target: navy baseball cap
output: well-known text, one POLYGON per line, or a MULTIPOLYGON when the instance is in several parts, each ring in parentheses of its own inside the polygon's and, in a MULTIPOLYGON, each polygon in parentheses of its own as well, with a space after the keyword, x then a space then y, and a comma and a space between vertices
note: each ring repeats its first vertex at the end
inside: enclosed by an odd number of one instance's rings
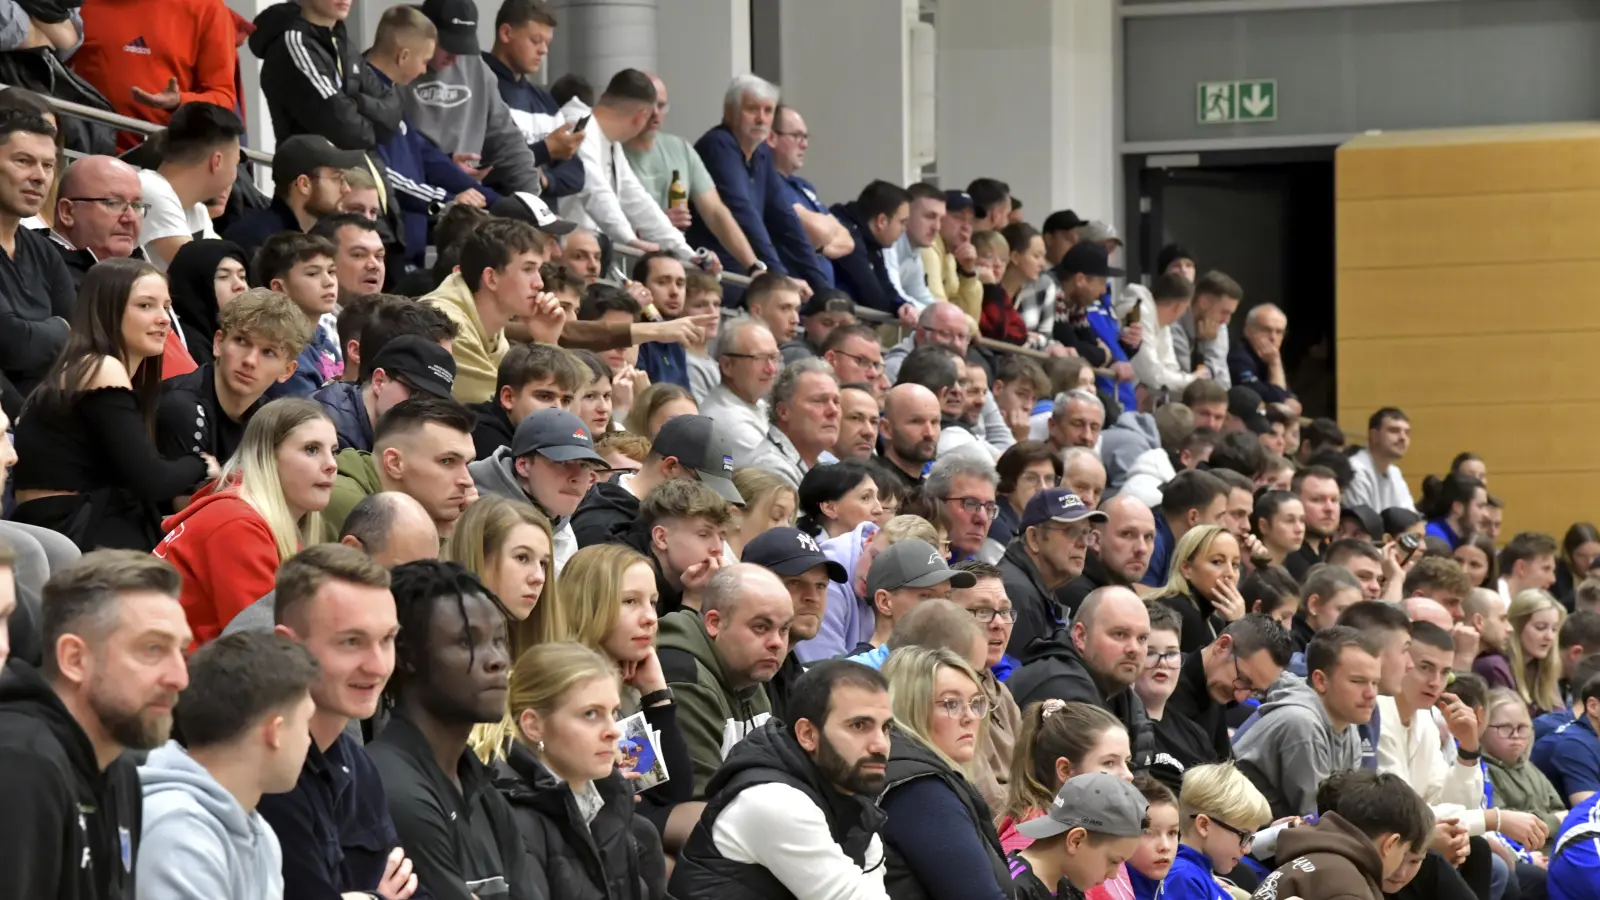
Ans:
POLYGON ((1035 493, 1025 507, 1020 524, 1023 529, 1051 522, 1067 524, 1083 521, 1105 522, 1109 519, 1106 513, 1088 508, 1079 496, 1070 489, 1062 488, 1049 488, 1035 493))
POLYGON ((957 212, 975 208, 974 199, 967 192, 959 190, 946 190, 945 195, 948 212, 957 212))
POLYGON ((745 545, 740 561, 760 565, 781 577, 794 577, 819 566, 826 566, 829 580, 842 584, 848 581, 848 575, 843 565, 824 555, 814 538, 794 527, 780 527, 766 530, 745 545))

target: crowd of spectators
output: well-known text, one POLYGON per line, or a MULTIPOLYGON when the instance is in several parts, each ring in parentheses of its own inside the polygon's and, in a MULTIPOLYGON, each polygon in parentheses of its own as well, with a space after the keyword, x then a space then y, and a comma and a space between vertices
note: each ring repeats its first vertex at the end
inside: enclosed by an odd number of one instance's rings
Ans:
POLYGON ((1406 479, 1412 424, 1402 409, 1380 408, 1355 438, 1302 406, 1282 347, 1291 316, 1176 243, 1162 248, 1147 285, 1125 277, 1115 227, 1059 209, 1034 226, 1003 180, 980 177, 963 190, 873 181, 854 196, 825 198, 803 174, 811 133, 774 84, 742 74, 698 139, 668 133, 668 86, 655 74, 623 69, 599 89, 571 75, 540 83, 557 18, 541 0, 502 0, 483 47, 474 0, 432 0, 385 11, 365 53, 345 29, 351 0, 296 0, 242 21, 217 0, 0 0, 0 51, 48 54, 114 110, 160 129, 102 146, 24 86, 0 91, 0 420, 6 513, 0 527, 0 790, 14 808, 0 845, 0 895, 17 898, 766 900, 1593 899, 1600 875, 1600 528, 1504 534, 1486 460, 1463 451, 1443 475, 1406 479), (238 47, 256 56, 277 143, 266 197, 243 174, 238 47))

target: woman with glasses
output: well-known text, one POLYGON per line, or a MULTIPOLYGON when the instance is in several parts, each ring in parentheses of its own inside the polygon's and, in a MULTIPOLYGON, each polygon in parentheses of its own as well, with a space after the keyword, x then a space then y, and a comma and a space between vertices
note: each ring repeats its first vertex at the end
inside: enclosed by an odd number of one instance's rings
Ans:
POLYGON ((799 519, 796 527, 819 540, 828 540, 850 532, 865 521, 880 522, 884 511, 879 500, 878 483, 865 463, 846 459, 836 464, 812 467, 803 477, 798 490, 799 519))
POLYGON ((1253 834, 1272 820, 1269 803, 1250 780, 1230 762, 1196 767, 1185 774, 1182 785, 1180 815, 1181 842, 1160 891, 1163 900, 1232 900, 1232 896, 1218 881, 1218 877, 1230 874, 1250 848, 1253 834))
POLYGON ((882 670, 889 683, 894 723, 886 785, 878 801, 888 818, 882 833, 886 861, 885 886, 891 900, 1000 900, 1011 897, 1011 880, 988 805, 967 775, 980 746, 988 703, 972 665, 951 651, 912 646, 895 651, 882 670))
POLYGON ((1227 625, 1245 615, 1246 604, 1238 589, 1240 577, 1240 546, 1233 534, 1222 526, 1206 525, 1190 529, 1178 542, 1172 554, 1168 579, 1165 586, 1146 600, 1150 604, 1162 604, 1176 611, 1182 617, 1181 650, 1185 653, 1195 652, 1210 644, 1227 625))
POLYGON ((989 706, 988 720, 973 779, 996 814, 1005 805, 1015 744, 1021 728, 1021 712, 1010 690, 1001 679, 1009 676, 1021 663, 1005 654, 1017 615, 1006 593, 1002 573, 994 566, 974 560, 958 563, 953 569, 971 574, 976 580, 973 587, 954 590, 951 598, 975 618, 985 638, 985 657, 977 675, 989 706))
MULTIPOLYGON (((1551 782, 1529 759, 1529 751, 1533 743, 1533 725, 1525 704, 1515 691, 1503 688, 1490 691, 1485 704, 1481 743, 1488 784, 1486 801, 1494 808, 1532 813, 1544 822, 1552 836, 1556 835, 1567 812, 1566 804, 1551 782)), ((1535 852, 1542 848, 1526 848, 1535 852)))
POLYGON ((1133 687, 1153 725, 1156 754, 1149 773, 1175 792, 1181 788, 1184 773, 1193 766, 1217 761, 1217 755, 1210 736, 1193 720, 1180 715, 1165 716, 1165 706, 1176 689, 1183 657, 1179 649, 1182 620, 1176 611, 1161 605, 1150 605, 1149 612, 1151 627, 1143 668, 1133 687))
POLYGON ((998 510, 990 525, 988 536, 1003 546, 1009 543, 1020 530, 1020 519, 1028 501, 1040 490, 1058 486, 1063 474, 1063 464, 1060 456, 1052 451, 1048 444, 1041 441, 1020 441, 1006 450, 995 464, 999 479, 997 490, 998 510))

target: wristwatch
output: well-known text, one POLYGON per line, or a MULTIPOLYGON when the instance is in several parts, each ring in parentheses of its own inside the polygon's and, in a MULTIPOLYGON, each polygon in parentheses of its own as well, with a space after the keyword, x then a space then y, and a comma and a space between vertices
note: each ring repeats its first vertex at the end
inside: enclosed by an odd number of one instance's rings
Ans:
POLYGON ((670 686, 662 689, 645 694, 640 697, 640 707, 645 708, 657 705, 664 701, 671 702, 675 699, 670 686))

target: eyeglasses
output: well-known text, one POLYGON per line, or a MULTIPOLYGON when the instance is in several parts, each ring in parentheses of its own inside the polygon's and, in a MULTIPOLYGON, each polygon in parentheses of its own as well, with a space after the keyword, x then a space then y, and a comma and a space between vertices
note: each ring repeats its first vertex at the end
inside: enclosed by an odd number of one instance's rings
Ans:
POLYGON ((1046 526, 1045 530, 1063 535, 1070 542, 1076 544, 1082 544, 1090 542, 1094 534, 1093 527, 1078 526, 1060 527, 1046 526))
POLYGON ((962 509, 969 514, 975 514, 981 511, 991 519, 997 515, 999 507, 996 501, 986 501, 971 497, 946 497, 942 500, 948 502, 959 503, 962 509))
POLYGON ((1487 726, 1505 739, 1520 738, 1527 738, 1532 732, 1532 725, 1524 724, 1492 724, 1487 726))
POLYGON ((1052 475, 1048 477, 1037 472, 1029 472, 1025 471, 1018 476, 1018 484, 1037 485, 1041 487, 1057 487, 1060 483, 1060 478, 1052 475))
POLYGON ((967 703, 953 697, 935 701, 936 708, 942 709, 946 716, 953 719, 961 719, 963 712, 969 712, 975 718, 981 719, 986 716, 989 709, 989 701, 983 697, 978 697, 967 703))
POLYGON ((875 361, 859 355, 840 350, 835 351, 854 360, 870 374, 875 375, 881 372, 885 371, 885 365, 881 360, 875 361))
POLYGON ((1181 650, 1159 651, 1153 648, 1146 648, 1146 665, 1151 667, 1167 665, 1176 667, 1179 663, 1182 656, 1181 650))
POLYGON ((1014 623, 1018 617, 1017 609, 1011 608, 1000 610, 988 608, 980 608, 969 611, 979 623, 989 624, 998 619, 1008 623, 1014 623))
POLYGON ((109 212, 119 217, 131 208, 139 217, 145 216, 150 208, 150 204, 140 201, 132 201, 118 198, 106 197, 75 197, 66 199, 71 203, 95 203, 101 206, 109 212))
POLYGON ((783 132, 775 130, 773 133, 778 136, 791 138, 799 142, 809 142, 809 132, 783 132))
POLYGON ((1191 819, 1196 818, 1200 815, 1205 815, 1211 823, 1238 837, 1240 850, 1247 853, 1253 842, 1253 834, 1244 831, 1228 824, 1219 819, 1203 813, 1192 814, 1191 819))
POLYGON ((781 355, 776 353, 770 354, 747 354, 728 352, 722 354, 725 358, 755 360, 765 364, 778 364, 781 360, 781 355))

